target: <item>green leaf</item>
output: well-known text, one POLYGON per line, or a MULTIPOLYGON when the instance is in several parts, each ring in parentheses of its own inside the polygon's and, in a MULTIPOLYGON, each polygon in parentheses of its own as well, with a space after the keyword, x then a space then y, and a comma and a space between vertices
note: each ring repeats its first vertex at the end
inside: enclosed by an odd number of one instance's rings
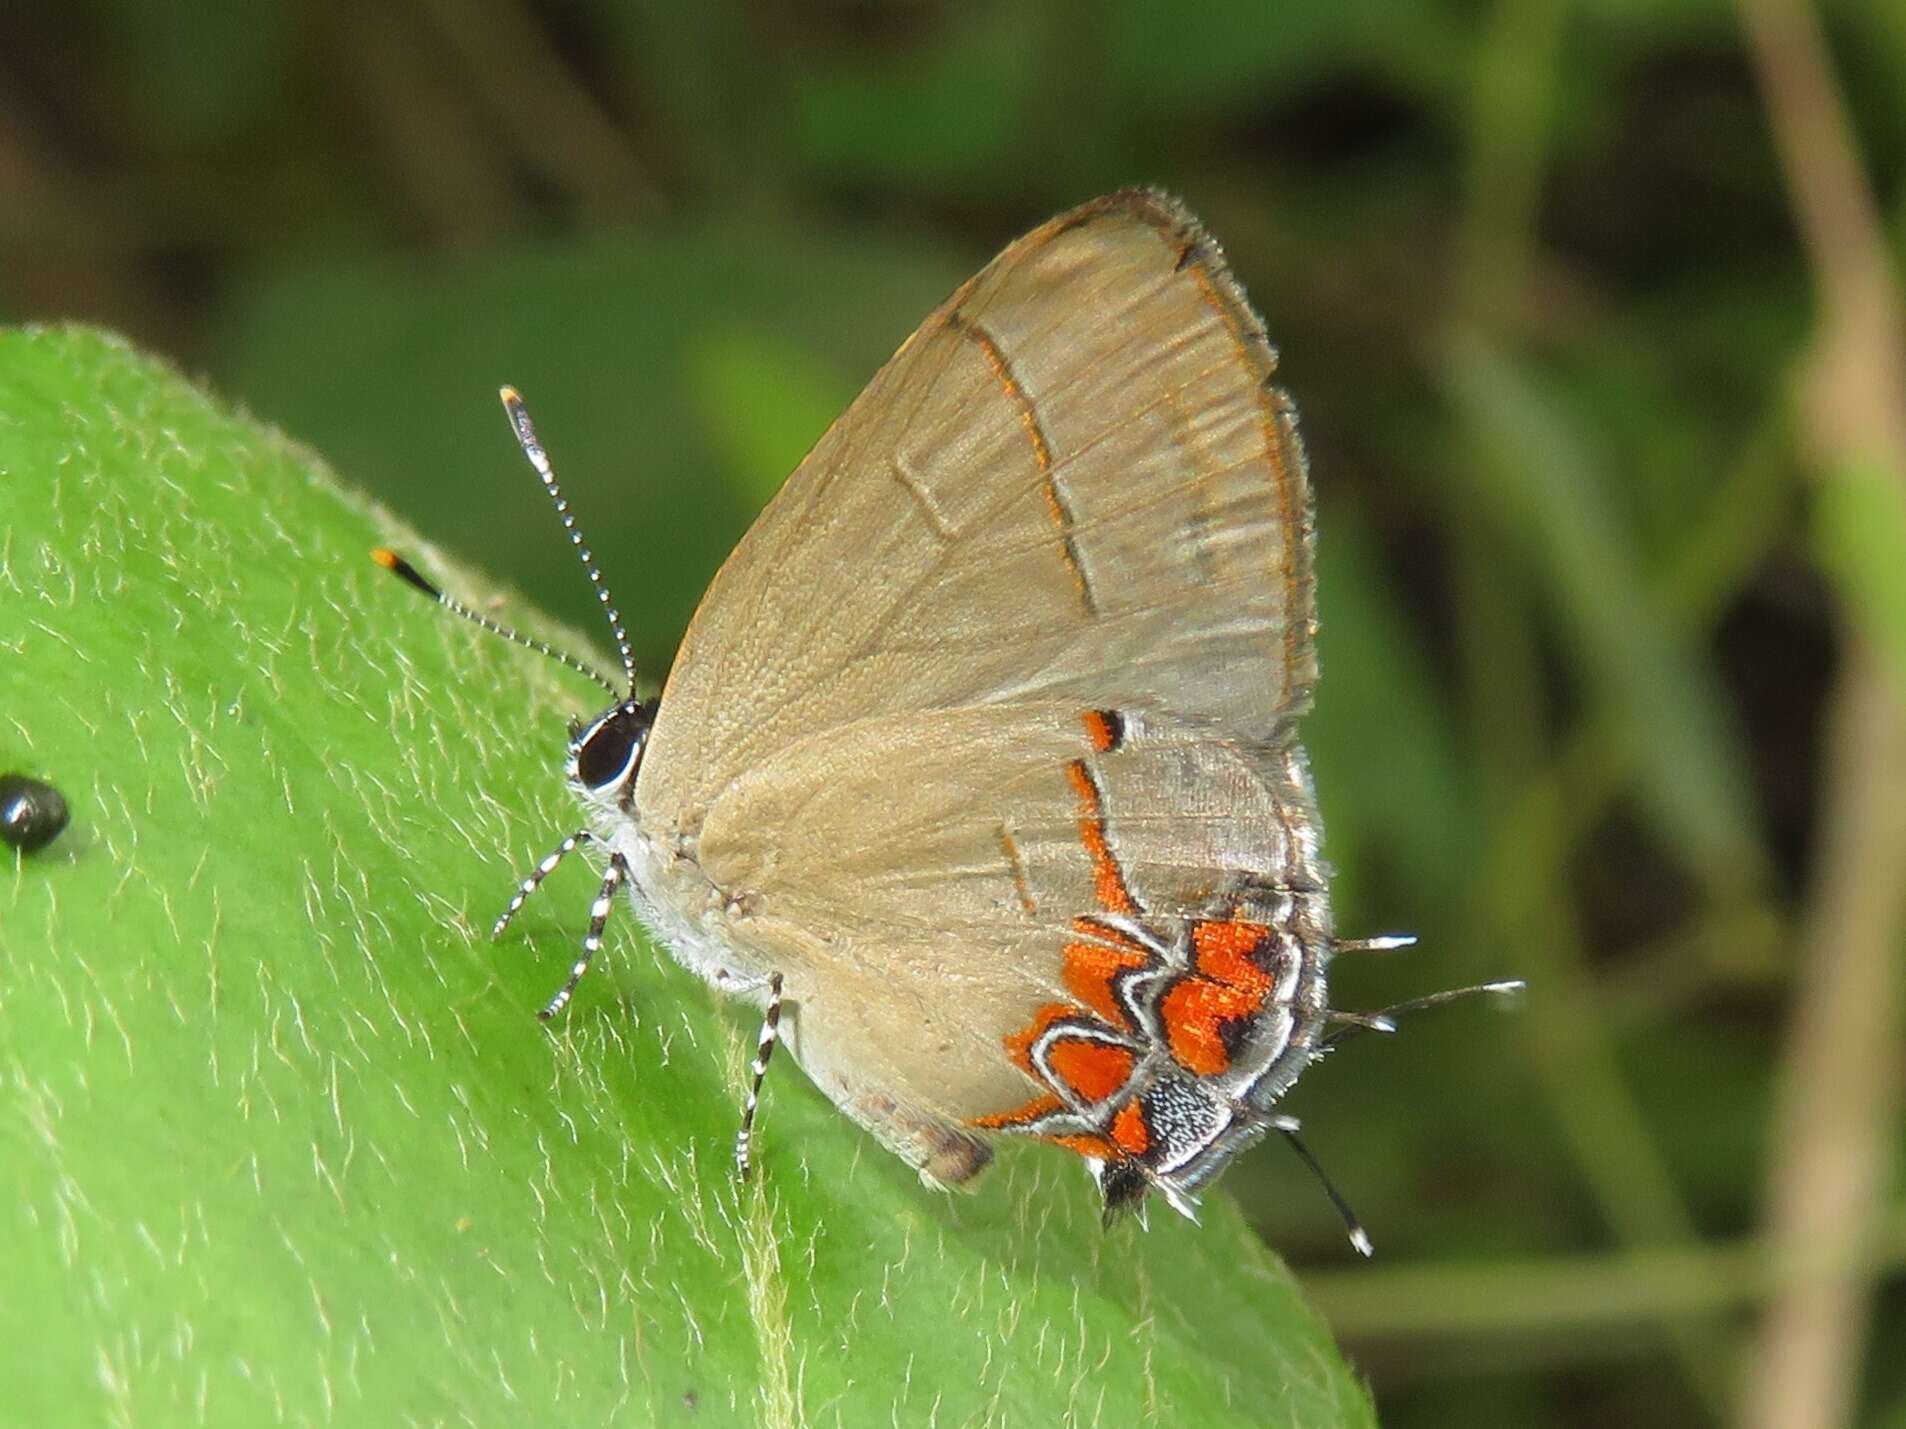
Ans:
POLYGON ((1482 458, 1477 464, 1478 486, 1518 544, 1527 543, 1531 566, 1554 605, 1561 631, 1597 699, 1607 708, 1640 771, 1640 798, 1657 823, 1696 864, 1714 871, 1757 867, 1742 741, 1710 672, 1690 643, 1665 628, 1633 547, 1605 503, 1605 483, 1581 434, 1520 364, 1479 337, 1454 343, 1447 380, 1449 393, 1472 431, 1482 458))
POLYGON ((813 356, 751 325, 708 329, 691 338, 685 365, 688 386, 710 448, 725 453, 729 470, 749 476, 756 503, 764 505, 855 395, 851 382, 819 371, 813 356))
POLYGON ((890 53, 860 52, 796 72, 792 122, 805 162, 835 180, 891 183, 944 193, 948 189, 990 191, 1029 162, 1025 140, 1033 102, 1041 83, 1038 13, 1031 7, 978 7, 924 42, 890 53))
POLYGON ((73 803, 74 825, 49 849, 0 864, 0 1155, 7 1169, 0 1401, 19 1423, 468 1423, 1369 1425, 1372 1409, 1287 1274, 1218 1195, 1199 1229, 1167 1214, 1103 1233, 1085 1176, 1061 1151, 1016 1146, 974 1197, 936 1196, 829 1107, 790 1064, 770 1081, 753 1184, 737 1188, 727 1166, 751 1029, 618 920, 604 962, 560 1024, 544 1031, 531 1015, 572 959, 590 879, 563 868, 501 947, 483 935, 514 878, 576 819, 551 765, 579 692, 561 670, 441 616, 367 561, 373 542, 421 546, 284 439, 239 419, 156 363, 84 331, 0 334, 0 669, 0 763, 53 779, 73 803))
POLYGON ((1328 849, 1339 874, 1332 888, 1340 929, 1348 929, 1372 869, 1401 876, 1408 887, 1451 896, 1462 886, 1468 860, 1481 839, 1476 808, 1465 781, 1452 723, 1422 651, 1426 639, 1412 627, 1367 526, 1354 509, 1325 507, 1317 563, 1321 625, 1319 655, 1324 674, 1317 687, 1316 711, 1302 726, 1320 788, 1329 790, 1328 849))

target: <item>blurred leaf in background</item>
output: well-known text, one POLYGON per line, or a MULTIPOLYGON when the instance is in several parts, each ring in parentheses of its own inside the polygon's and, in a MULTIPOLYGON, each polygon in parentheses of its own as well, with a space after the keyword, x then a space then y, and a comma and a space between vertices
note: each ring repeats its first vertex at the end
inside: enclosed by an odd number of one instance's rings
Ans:
MULTIPOLYGON (((1796 0, 1612 0, 1310 6, 726 0, 691 6, 493 0, 195 7, 94 0, 17 10, 0 64, 0 316, 98 319, 202 372, 456 553, 587 631, 591 602, 493 403, 500 382, 523 388, 657 681, 708 576, 798 456, 925 312, 1001 243, 1069 204, 1128 182, 1171 188, 1207 220, 1266 317, 1303 416, 1319 504, 1323 683, 1308 727, 1346 934, 1415 929, 1415 951, 1338 966, 1344 1005, 1369 1007, 1479 977, 1526 974, 1536 985, 1519 1020, 1458 1006, 1345 1046, 1291 1100, 1378 1239, 1379 1263, 1347 1267, 1330 1211, 1287 1158, 1260 1151, 1225 1182, 1270 1244, 1294 1260, 1394 1426, 1757 1425, 1742 1376, 1791 1293, 1760 1237, 1794 1139, 1798 1037, 1835 975, 1836 913, 1869 906, 1867 967, 1906 969, 1884 915, 1902 863, 1848 791, 1906 807, 1906 779, 1881 748, 1844 767, 1866 648, 1900 671, 1900 466, 1883 442, 1828 451, 1805 370, 1829 337, 1834 245, 1814 242, 1807 196, 1826 181, 1870 189, 1882 271, 1906 250, 1906 18, 1893 0, 1839 0, 1818 9, 1827 46, 1798 164, 1783 156, 1812 9, 1796 0), (1843 105, 1853 162, 1836 166, 1824 145, 1843 105)), ((1906 1424, 1906 1229, 1898 1133, 1875 1089, 1906 1080, 1898 1055, 1846 1020, 1857 1153, 1882 1164, 1888 1221, 1835 1250, 1857 1295, 1837 1344, 1849 1408, 1799 1426, 1906 1424)))

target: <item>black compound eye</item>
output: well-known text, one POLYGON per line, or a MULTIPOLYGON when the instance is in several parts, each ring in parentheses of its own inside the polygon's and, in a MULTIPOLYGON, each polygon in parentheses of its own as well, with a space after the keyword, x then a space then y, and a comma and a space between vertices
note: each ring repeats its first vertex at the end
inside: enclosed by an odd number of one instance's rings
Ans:
POLYGON ((620 709, 602 719, 586 736, 577 751, 577 774, 584 784, 594 790, 617 784, 630 775, 639 756, 642 742, 647 732, 648 722, 639 711, 620 709))

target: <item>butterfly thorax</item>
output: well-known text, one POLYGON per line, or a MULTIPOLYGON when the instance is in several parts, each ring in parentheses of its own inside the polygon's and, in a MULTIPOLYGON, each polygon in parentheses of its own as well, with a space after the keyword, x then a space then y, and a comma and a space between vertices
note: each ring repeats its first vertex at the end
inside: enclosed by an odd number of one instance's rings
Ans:
POLYGON ((624 867, 632 903, 646 929, 678 962, 721 990, 746 994, 766 985, 769 969, 756 963, 733 939, 722 935, 723 914, 732 911, 733 895, 715 887, 695 861, 693 835, 667 822, 645 823, 636 798, 637 784, 659 702, 624 700, 572 731, 567 762, 568 783, 583 809, 593 841, 624 867))

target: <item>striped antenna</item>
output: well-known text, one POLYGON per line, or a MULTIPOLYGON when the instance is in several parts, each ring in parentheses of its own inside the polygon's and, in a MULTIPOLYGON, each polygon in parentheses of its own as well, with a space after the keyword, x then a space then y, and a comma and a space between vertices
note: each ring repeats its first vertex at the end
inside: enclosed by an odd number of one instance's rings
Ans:
POLYGON ((451 612, 504 639, 535 651, 591 679, 601 686, 615 699, 623 699, 623 694, 608 678, 586 663, 537 639, 522 634, 471 609, 446 593, 425 578, 404 558, 388 548, 377 547, 370 552, 374 561, 451 612))
POLYGON ((633 654, 621 617, 599 572, 592 552, 586 545, 556 479, 549 458, 536 436, 532 422, 519 394, 513 387, 503 386, 499 394, 523 453, 539 476, 575 549, 607 618, 626 673, 628 694, 632 699, 636 685, 636 670, 633 654))

